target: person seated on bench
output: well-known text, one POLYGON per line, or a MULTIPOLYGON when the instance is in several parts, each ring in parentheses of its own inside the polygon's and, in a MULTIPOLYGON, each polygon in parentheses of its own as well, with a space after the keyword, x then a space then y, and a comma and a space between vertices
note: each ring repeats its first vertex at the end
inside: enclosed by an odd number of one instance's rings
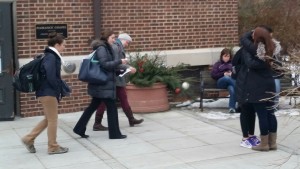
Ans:
POLYGON ((235 80, 231 78, 232 70, 232 65, 231 61, 232 59, 232 55, 230 49, 225 48, 221 51, 220 58, 213 66, 213 68, 211 72, 211 77, 216 80, 217 80, 217 87, 223 89, 228 89, 229 93, 230 93, 229 104, 229 113, 235 113, 236 111, 236 101, 234 87, 235 89, 235 80))

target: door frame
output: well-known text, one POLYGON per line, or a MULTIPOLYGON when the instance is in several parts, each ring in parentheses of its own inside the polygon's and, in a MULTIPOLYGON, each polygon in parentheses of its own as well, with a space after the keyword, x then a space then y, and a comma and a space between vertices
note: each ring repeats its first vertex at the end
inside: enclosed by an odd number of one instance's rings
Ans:
MULTIPOLYGON (((17 41, 17 15, 16 17, 17 12, 16 10, 17 4, 17 0, 1 0, 1 2, 7 3, 11 3, 12 5, 12 25, 12 34, 13 40, 12 38, 13 50, 13 72, 15 72, 15 70, 19 68, 18 52, 17 41)), ((15 116, 20 116, 20 95, 18 91, 17 93, 15 89, 14 96, 14 108, 15 116)))

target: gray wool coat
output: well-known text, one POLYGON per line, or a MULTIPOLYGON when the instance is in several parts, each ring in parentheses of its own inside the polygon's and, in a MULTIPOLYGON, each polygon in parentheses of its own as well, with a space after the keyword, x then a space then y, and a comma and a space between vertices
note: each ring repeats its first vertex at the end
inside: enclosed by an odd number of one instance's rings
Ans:
MULTIPOLYGON (((113 49, 116 55, 115 54, 115 59, 125 59, 126 57, 125 50, 120 40, 118 39, 116 39, 116 41, 113 46, 113 49)), ((121 87, 125 87, 126 85, 126 81, 124 76, 122 77, 116 76, 116 86, 121 87)), ((131 66, 122 64, 120 66, 119 64, 118 70, 122 70, 124 71, 131 66)))

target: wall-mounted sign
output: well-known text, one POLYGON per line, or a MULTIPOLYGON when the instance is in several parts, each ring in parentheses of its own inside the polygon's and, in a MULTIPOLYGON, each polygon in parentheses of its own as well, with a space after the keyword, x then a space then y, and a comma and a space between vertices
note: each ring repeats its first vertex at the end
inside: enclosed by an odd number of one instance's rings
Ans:
POLYGON ((68 34, 67 28, 67 24, 37 24, 36 27, 36 39, 48 39, 48 37, 49 33, 54 32, 59 33, 57 34, 62 34, 66 39, 68 34))

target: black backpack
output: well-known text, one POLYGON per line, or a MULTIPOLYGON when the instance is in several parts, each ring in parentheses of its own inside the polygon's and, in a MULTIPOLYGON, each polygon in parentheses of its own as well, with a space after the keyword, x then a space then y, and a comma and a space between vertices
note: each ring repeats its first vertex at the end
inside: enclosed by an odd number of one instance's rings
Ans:
POLYGON ((15 89, 21 92, 29 93, 30 92, 34 92, 39 89, 43 81, 46 77, 41 71, 41 64, 45 55, 44 53, 36 56, 35 59, 24 65, 19 69, 16 71, 13 77, 13 85, 15 89))

